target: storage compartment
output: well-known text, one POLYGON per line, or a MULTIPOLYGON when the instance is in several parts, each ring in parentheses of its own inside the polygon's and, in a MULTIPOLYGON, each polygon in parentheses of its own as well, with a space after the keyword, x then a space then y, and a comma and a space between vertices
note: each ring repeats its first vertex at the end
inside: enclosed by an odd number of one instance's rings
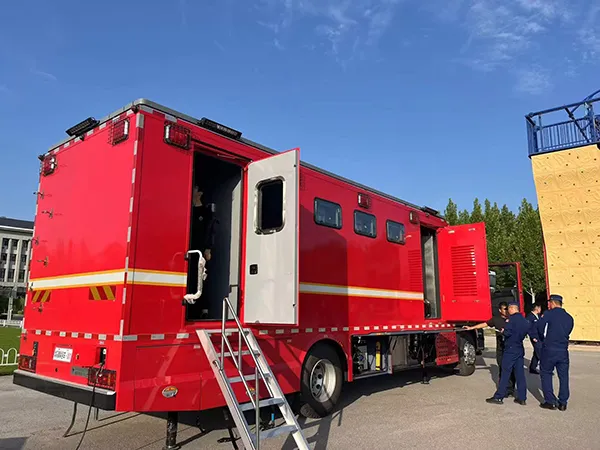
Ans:
MULTIPOLYGON (((192 304, 186 305, 186 321, 206 320, 222 320, 222 300, 228 296, 233 306, 237 309, 240 266, 241 219, 242 215, 242 167, 237 164, 214 157, 208 153, 198 152, 194 155, 192 207, 190 230, 190 250, 200 250, 207 261, 205 269, 207 277, 203 283, 201 296, 192 304)), ((192 294, 198 291, 198 254, 193 253, 188 256, 188 270, 187 293, 192 294)))
POLYGON ((440 313, 439 275, 438 264, 438 247, 436 231, 421 226, 421 241, 423 268, 424 307, 425 309, 424 313, 426 318, 440 318, 440 313))

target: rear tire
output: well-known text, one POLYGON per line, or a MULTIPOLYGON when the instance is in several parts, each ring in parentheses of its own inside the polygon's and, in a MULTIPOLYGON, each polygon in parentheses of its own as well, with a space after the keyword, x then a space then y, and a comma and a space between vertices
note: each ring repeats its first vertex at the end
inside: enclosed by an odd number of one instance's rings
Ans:
POLYGON ((459 353, 458 374, 461 376, 470 376, 475 372, 476 348, 473 336, 470 334, 465 333, 458 335, 459 353))
POLYGON ((302 405, 299 413, 308 418, 321 418, 326 416, 332 412, 340 397, 343 383, 343 373, 340 359, 334 348, 330 345, 323 343, 318 343, 310 350, 305 359, 302 370, 301 383, 302 405))

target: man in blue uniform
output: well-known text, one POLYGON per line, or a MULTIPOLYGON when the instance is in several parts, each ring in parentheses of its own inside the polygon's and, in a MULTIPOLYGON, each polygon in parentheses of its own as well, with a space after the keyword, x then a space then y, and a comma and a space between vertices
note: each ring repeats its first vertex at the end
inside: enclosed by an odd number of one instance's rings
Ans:
POLYGON ((569 338, 574 326, 574 318, 562 308, 563 298, 559 295, 554 294, 549 297, 548 305, 549 309, 537 323, 536 329, 537 333, 536 338, 542 343, 541 356, 541 383, 545 401, 539 405, 546 409, 558 409, 562 411, 566 411, 569 394, 569 359, 568 346, 569 338), (555 366, 559 380, 559 392, 558 403, 553 391, 552 378, 555 366))
POLYGON ((539 371, 537 370, 538 364, 540 360, 541 344, 538 339, 532 336, 537 335, 535 330, 537 322, 540 318, 541 312, 541 306, 539 303, 535 303, 532 308, 532 311, 527 315, 527 319, 530 323, 532 328, 532 333, 530 333, 530 339, 532 346, 534 350, 530 363, 529 368, 529 372, 533 374, 539 374, 539 371))
POLYGON ((519 303, 515 302, 510 302, 508 309, 509 316, 507 319, 504 328, 502 332, 505 340, 502 364, 502 373, 497 391, 491 398, 486 399, 486 402, 494 404, 503 404, 503 400, 507 395, 510 377, 512 372, 515 374, 517 391, 514 402, 522 405, 526 404, 527 387, 526 384, 524 364, 524 352, 523 341, 530 331, 530 324, 519 312, 519 303))

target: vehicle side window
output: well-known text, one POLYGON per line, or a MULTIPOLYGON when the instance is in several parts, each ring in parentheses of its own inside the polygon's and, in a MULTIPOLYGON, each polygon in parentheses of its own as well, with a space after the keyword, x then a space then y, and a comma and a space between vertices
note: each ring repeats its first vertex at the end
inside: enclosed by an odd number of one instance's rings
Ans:
POLYGON ((257 233, 262 234, 267 234, 277 232, 283 229, 284 224, 283 215, 283 180, 279 179, 264 181, 257 186, 258 192, 258 214, 257 233))
POLYGON ((342 210, 340 205, 329 201, 318 198, 315 198, 314 205, 314 219, 317 224, 333 228, 340 229, 342 228, 342 210))
POLYGON ((377 237, 376 224, 376 216, 360 211, 356 210, 354 213, 354 229, 357 234, 373 238, 377 237))
POLYGON ((404 224, 388 220, 387 219, 386 226, 387 236, 387 240, 394 243, 403 244, 405 243, 405 228, 404 224))

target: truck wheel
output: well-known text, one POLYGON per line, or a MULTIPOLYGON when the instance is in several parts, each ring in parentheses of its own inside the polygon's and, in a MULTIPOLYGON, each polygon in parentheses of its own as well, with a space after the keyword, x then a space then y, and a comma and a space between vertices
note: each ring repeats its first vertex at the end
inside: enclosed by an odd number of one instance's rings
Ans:
POLYGON ((320 418, 330 414, 340 398, 343 380, 343 375, 341 363, 339 356, 331 345, 321 343, 314 346, 309 352, 303 365, 301 381, 301 389, 303 404, 300 409, 300 414, 308 418, 320 418))
POLYGON ((462 376, 471 376, 475 371, 476 349, 473 338, 470 334, 462 334, 458 336, 459 346, 459 354, 458 373, 462 376))

